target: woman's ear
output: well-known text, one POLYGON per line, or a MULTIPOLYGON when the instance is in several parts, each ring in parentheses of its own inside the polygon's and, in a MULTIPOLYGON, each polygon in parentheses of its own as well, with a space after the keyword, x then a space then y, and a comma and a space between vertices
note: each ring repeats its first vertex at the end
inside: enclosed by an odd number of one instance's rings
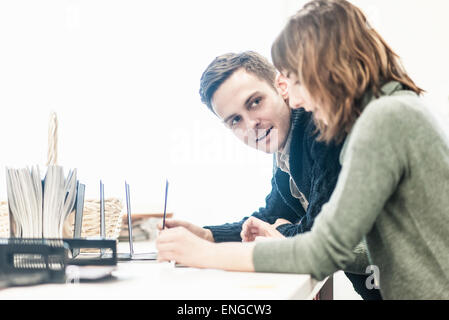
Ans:
POLYGON ((284 100, 287 100, 289 95, 288 92, 289 90, 288 81, 286 77, 279 73, 280 74, 277 74, 275 81, 275 85, 277 90, 284 100))

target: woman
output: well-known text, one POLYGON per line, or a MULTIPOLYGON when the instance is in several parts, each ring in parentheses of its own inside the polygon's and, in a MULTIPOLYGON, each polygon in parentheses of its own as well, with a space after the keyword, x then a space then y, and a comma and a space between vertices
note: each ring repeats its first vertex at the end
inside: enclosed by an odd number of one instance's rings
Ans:
MULTIPOLYGON (((242 271, 297 273, 310 274, 319 280, 339 270, 365 273, 357 264, 364 253, 356 250, 359 243, 365 239, 370 261, 379 272, 379 286, 384 299, 449 299, 449 142, 418 97, 422 92, 409 77, 401 65, 397 56, 375 30, 371 28, 361 10, 344 0, 316 0, 308 3, 290 20, 273 45, 272 54, 275 65, 290 81, 289 103, 292 108, 302 107, 313 112, 322 141, 345 141, 340 159, 342 168, 335 190, 328 203, 324 205, 310 232, 292 238, 259 242, 216 244, 202 240, 182 228, 163 230, 157 241, 160 261, 173 260, 190 266, 242 271)), ((242 238, 250 241, 259 236, 278 236, 272 226, 252 218, 243 227, 242 238)))

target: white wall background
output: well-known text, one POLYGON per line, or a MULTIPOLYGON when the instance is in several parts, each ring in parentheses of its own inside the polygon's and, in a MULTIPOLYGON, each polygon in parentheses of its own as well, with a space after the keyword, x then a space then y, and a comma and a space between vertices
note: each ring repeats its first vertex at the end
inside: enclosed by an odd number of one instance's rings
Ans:
POLYGON ((78 168, 80 179, 86 184, 88 197, 98 197, 100 178, 105 182, 105 196, 124 197, 124 179, 130 183, 133 212, 162 212, 165 178, 170 180, 168 211, 174 211, 177 217, 203 223, 215 223, 249 214, 262 204, 270 185, 271 157, 248 149, 234 138, 200 101, 198 92, 200 75, 216 55, 231 51, 256 50, 269 57, 270 43, 282 27, 283 4, 275 1, 252 0, 248 1, 110 1, 88 0, 22 1, 0 1, 0 135, 3 139, 0 176, 0 196, 6 198, 4 167, 45 164, 47 155, 47 128, 50 111, 56 111, 59 119, 59 165, 78 168))
MULTIPOLYGON (((0 199, 6 199, 5 166, 18 167, 46 163, 48 118, 52 110, 57 112, 59 120, 59 165, 78 168, 80 180, 86 184, 88 198, 98 197, 100 178, 105 184, 105 196, 124 197, 124 179, 130 182, 134 212, 160 212, 163 208, 163 196, 165 177, 170 181, 168 209, 175 212, 176 217, 202 224, 213 224, 236 220, 264 205, 264 197, 270 189, 271 156, 249 149, 235 139, 201 103, 198 94, 200 76, 205 68, 216 55, 231 51, 256 50, 269 58, 271 44, 290 14, 296 11, 304 1, 235 0, 145 1, 56 0, 52 1, 13 0, 0 2, 0 134, 1 138, 0 199)), ((417 83, 429 92, 427 97, 436 113, 449 117, 449 41, 447 37, 449 2, 438 0, 365 0, 353 2, 366 10, 374 25, 403 59, 404 63, 417 83)))

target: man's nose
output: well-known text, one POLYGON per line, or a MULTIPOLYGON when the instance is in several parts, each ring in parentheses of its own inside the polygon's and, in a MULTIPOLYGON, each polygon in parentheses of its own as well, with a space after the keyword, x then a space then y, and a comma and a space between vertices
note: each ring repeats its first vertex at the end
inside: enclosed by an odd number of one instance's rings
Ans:
POLYGON ((250 130, 254 129, 258 129, 258 128, 260 125, 260 120, 257 118, 249 118, 247 121, 247 129, 250 130))

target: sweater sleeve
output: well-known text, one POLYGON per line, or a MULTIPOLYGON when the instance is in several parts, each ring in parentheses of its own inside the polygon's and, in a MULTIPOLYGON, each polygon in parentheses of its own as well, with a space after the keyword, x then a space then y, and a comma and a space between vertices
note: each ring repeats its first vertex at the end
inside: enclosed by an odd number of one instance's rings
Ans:
POLYGON ((342 168, 335 191, 316 219, 311 231, 288 239, 257 243, 254 250, 253 259, 255 270, 261 272, 277 272, 310 274, 315 278, 320 280, 339 270, 345 270, 356 262, 355 248, 372 228, 376 219, 400 181, 406 162, 403 158, 404 148, 400 141, 403 134, 412 134, 406 131, 399 135, 394 132, 399 120, 394 112, 384 112, 383 108, 374 107, 364 111, 347 139, 347 146, 342 163, 342 168))
MULTIPOLYGON (((288 174, 280 170, 276 170, 271 181, 272 190, 265 200, 265 206, 252 214, 252 216, 262 220, 270 224, 274 224, 278 218, 282 218, 294 223, 298 222, 300 216, 304 216, 304 211, 300 205, 292 206, 288 205, 287 201, 283 197, 280 192, 282 188, 288 188, 288 183, 289 179, 288 174)), ((236 241, 238 242, 242 240, 240 235, 243 223, 249 218, 245 216, 241 221, 237 222, 214 226, 205 226, 204 228, 211 230, 215 242, 227 242, 236 241)), ((291 201, 298 201, 295 199, 291 199, 291 201)), ((290 195, 290 192, 284 193, 290 195)))

